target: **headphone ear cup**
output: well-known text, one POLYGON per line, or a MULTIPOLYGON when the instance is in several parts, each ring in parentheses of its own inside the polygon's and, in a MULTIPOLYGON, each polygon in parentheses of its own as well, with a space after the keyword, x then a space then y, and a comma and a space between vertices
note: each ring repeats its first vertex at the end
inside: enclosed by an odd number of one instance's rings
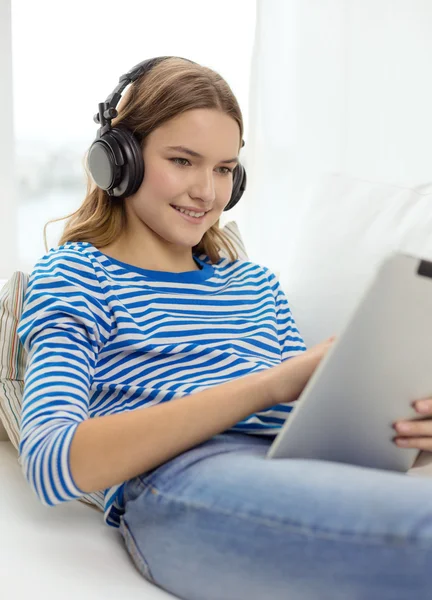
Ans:
POLYGON ((128 197, 137 191, 142 182, 144 174, 144 163, 140 145, 131 132, 124 127, 118 126, 108 131, 100 138, 95 140, 90 148, 87 161, 90 174, 97 186, 106 191, 110 196, 119 197, 128 197))
POLYGON ((120 179, 121 166, 124 162, 121 150, 115 138, 111 136, 111 132, 107 132, 101 137, 96 139, 90 147, 87 158, 87 165, 91 176, 96 185, 102 190, 107 191, 115 187, 120 179))
POLYGON ((247 179, 246 175, 246 171, 244 167, 239 163, 234 171, 233 186, 231 197, 229 202, 225 208, 224 212, 231 209, 238 203, 242 196, 246 188, 247 179))
POLYGON ((121 169, 120 178, 113 189, 111 194, 115 197, 128 197, 138 190, 143 180, 144 174, 144 164, 141 147, 134 135, 127 129, 123 127, 114 127, 111 131, 112 136, 116 139, 124 157, 124 163, 121 169))

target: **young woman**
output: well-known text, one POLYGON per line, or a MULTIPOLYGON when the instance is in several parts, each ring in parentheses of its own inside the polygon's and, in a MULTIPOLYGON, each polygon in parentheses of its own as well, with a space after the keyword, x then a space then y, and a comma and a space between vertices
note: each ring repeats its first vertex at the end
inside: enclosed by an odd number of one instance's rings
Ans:
MULTIPOLYGON (((181 58, 162 57, 136 73, 118 111, 108 104, 99 106, 100 133, 87 156, 91 175, 86 199, 68 221, 58 247, 39 260, 31 276, 18 335, 29 353, 22 413, 20 452, 24 474, 43 503, 50 505, 77 498, 103 505, 106 524, 120 528, 127 548, 143 576, 181 598, 207 600, 236 599, 391 599, 428 595, 428 570, 432 557, 432 481, 323 461, 264 460, 273 438, 334 338, 307 350, 276 276, 266 267, 239 259, 218 225, 222 212, 241 196, 239 154, 244 129, 240 109, 227 83, 214 71, 181 58)), ((425 420, 403 433, 405 444, 424 449, 431 448, 431 423, 425 420)), ((262 210, 271 210, 271 199, 263 198, 262 210)))

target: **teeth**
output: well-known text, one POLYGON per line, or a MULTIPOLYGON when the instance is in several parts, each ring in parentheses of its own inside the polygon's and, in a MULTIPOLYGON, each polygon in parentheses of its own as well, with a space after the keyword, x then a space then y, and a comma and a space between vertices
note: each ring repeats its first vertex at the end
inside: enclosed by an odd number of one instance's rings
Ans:
POLYGON ((205 212, 201 212, 199 213, 191 211, 189 211, 185 209, 174 206, 178 211, 191 216, 196 217, 200 217, 204 216, 205 212))

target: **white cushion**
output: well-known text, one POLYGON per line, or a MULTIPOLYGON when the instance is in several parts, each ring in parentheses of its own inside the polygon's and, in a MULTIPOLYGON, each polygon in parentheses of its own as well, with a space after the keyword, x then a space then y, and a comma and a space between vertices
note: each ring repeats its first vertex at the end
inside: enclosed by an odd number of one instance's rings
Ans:
POLYGON ((281 276, 281 282, 290 302, 293 313, 306 344, 310 346, 340 332, 358 302, 361 295, 375 273, 380 262, 391 252, 397 250, 431 259, 432 255, 432 183, 411 188, 405 188, 390 184, 366 181, 343 175, 326 175, 316 182, 305 196, 291 255, 287 257, 281 276))
POLYGON ((46 600, 76 600, 80 597, 84 600, 103 600, 123 598, 130 600, 160 600, 174 598, 174 596, 147 582, 137 570, 126 550, 119 530, 106 526, 99 511, 75 501, 53 507, 43 506, 31 490, 24 478, 13 447, 9 442, 0 442, 0 538, 1 542, 0 557, 0 597, 24 600, 39 594, 46 600))

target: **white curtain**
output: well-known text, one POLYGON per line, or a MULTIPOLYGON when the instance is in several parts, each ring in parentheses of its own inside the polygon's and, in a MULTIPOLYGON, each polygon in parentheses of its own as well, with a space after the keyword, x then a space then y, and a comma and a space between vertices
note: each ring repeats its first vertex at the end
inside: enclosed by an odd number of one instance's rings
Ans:
POLYGON ((428 0, 257 0, 257 20, 249 105, 249 135, 245 157, 248 175, 248 189, 242 209, 241 226, 252 259, 284 272, 284 256, 295 250, 291 244, 304 191, 318 175, 328 172, 341 172, 369 179, 402 184, 424 183, 432 180, 432 75, 432 2, 428 0))

